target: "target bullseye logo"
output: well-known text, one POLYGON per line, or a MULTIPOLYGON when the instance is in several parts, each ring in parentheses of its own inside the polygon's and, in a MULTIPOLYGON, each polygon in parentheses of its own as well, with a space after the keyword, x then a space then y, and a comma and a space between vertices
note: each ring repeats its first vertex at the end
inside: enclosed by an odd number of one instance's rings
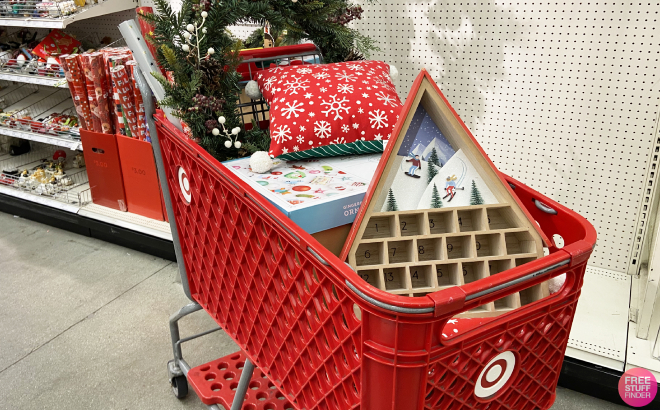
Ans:
POLYGON ((506 385, 513 375, 516 365, 516 356, 510 351, 506 351, 494 357, 484 368, 481 372, 477 380, 475 387, 475 395, 481 399, 489 399, 496 395, 506 385))
POLYGON ((178 173, 178 177, 181 193, 184 199, 187 203, 191 202, 192 197, 189 178, 188 178, 187 174, 183 168, 179 166, 178 173))

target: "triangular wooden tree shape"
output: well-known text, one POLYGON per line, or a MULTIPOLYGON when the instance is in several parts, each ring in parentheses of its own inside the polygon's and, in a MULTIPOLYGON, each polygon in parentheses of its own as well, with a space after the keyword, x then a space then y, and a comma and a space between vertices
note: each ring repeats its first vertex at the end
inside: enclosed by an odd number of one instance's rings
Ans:
MULTIPOLYGON (((395 294, 413 297, 474 281, 536 259, 543 256, 543 242, 549 243, 536 224, 443 95, 427 71, 423 69, 415 81, 398 120, 341 255, 365 281, 382 290, 395 294)), ((547 283, 465 313, 462 317, 480 317, 497 315, 548 295, 547 283)))

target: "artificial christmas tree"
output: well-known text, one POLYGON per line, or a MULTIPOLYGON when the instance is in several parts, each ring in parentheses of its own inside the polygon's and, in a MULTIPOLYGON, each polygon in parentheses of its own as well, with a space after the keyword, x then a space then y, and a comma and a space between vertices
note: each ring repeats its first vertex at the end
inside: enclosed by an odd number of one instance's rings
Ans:
POLYGON ((387 210, 390 211, 398 211, 398 209, 394 195, 392 190, 391 187, 388 194, 387 203, 387 210))
POLYGON ((442 208, 443 206, 442 201, 441 199, 436 185, 434 183, 433 190, 431 204, 431 208, 442 208))
POLYGON ((484 201, 478 189, 474 180, 472 180, 471 189, 470 205, 480 205, 484 204, 484 201))
POLYGON ((437 174, 438 172, 436 168, 436 167, 441 168, 442 166, 439 160, 436 149, 434 148, 433 148, 430 155, 429 154, 428 163, 428 183, 430 184, 433 179, 437 174))

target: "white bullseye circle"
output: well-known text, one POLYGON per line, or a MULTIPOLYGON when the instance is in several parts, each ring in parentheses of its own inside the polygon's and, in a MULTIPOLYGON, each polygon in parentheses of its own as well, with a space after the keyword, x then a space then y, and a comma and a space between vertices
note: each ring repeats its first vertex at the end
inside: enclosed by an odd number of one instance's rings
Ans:
POLYGON ((485 399, 491 398, 505 386, 512 376, 516 366, 516 356, 510 351, 506 351, 494 357, 482 370, 475 386, 475 394, 478 398, 485 399))
POLYGON ((187 175, 185 171, 182 167, 179 167, 178 172, 178 178, 180 186, 181 191, 184 198, 190 204, 192 197, 190 187, 190 183, 187 175))

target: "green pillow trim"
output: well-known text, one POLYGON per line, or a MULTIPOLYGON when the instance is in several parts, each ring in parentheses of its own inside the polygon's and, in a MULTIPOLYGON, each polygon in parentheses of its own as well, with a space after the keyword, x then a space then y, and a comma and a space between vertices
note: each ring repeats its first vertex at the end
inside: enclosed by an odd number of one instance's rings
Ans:
POLYGON ((372 141, 360 141, 344 144, 333 144, 302 151, 283 154, 277 157, 278 159, 286 161, 300 160, 312 158, 319 158, 346 155, 366 154, 383 152, 384 145, 382 140, 372 141))

